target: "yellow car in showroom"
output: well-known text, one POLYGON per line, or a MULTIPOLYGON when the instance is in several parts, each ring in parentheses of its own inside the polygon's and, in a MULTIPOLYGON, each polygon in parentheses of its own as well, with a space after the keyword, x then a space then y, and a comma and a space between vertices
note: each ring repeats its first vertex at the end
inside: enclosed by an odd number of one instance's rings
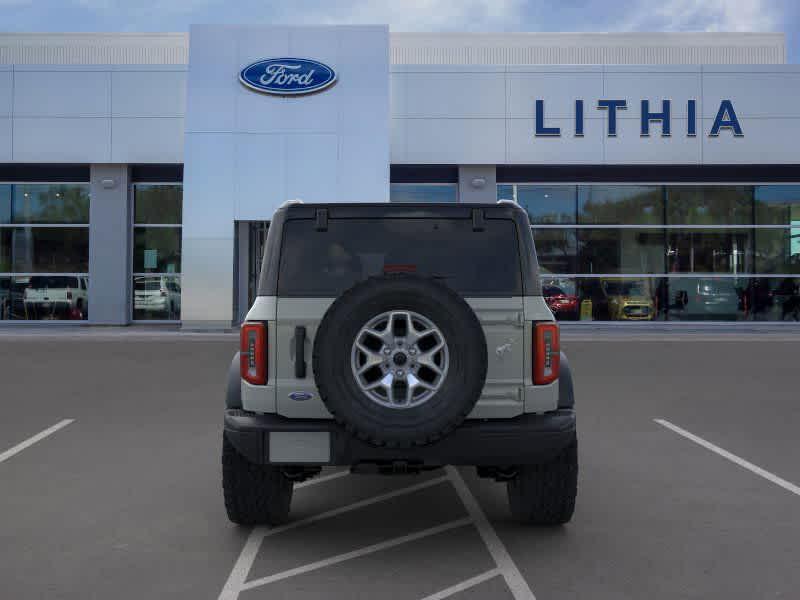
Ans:
POLYGON ((616 278, 601 280, 601 287, 604 303, 607 308, 609 320, 653 320, 655 313, 655 306, 649 281, 641 279, 632 279, 616 278))

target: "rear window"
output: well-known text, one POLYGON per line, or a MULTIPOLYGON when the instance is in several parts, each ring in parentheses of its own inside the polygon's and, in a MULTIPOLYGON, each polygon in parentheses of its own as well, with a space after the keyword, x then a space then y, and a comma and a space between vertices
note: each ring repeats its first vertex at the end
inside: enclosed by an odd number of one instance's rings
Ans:
POLYGON ((331 219, 327 231, 316 231, 313 220, 288 220, 284 227, 277 292, 282 296, 309 297, 335 297, 365 278, 391 273, 410 273, 438 279, 464 296, 522 296, 521 270, 515 224, 509 219, 486 220, 484 231, 474 231, 470 219, 331 219))
POLYGON ((78 279, 74 277, 62 276, 31 276, 29 287, 36 289, 51 288, 78 288, 78 279))
POLYGON ((135 291, 159 291, 161 288, 161 284, 159 279, 145 278, 138 279, 138 277, 135 281, 135 291))
POLYGON ((736 293, 735 281, 723 279, 719 280, 700 279, 698 282, 698 294, 703 295, 734 294, 736 293))

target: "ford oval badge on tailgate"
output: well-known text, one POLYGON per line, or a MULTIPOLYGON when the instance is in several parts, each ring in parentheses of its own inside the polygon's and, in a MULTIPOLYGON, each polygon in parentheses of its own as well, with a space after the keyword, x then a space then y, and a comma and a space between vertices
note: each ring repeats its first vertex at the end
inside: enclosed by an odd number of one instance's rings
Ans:
POLYGON ((332 85, 336 80, 336 74, 333 69, 322 63, 314 60, 297 58, 271 58, 257 61, 243 68, 240 73, 239 78, 244 85, 256 91, 278 95, 301 95, 320 91, 332 85))
POLYGON ((298 401, 305 401, 310 400, 314 395, 308 392, 296 391, 297 392, 292 392, 288 395, 291 400, 298 401))

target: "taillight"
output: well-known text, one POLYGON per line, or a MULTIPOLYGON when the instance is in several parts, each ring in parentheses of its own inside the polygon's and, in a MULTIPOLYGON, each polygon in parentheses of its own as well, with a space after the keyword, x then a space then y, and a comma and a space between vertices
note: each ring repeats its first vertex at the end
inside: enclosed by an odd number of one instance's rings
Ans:
POLYGON ((71 289, 66 292, 66 297, 68 300, 72 300, 73 297, 71 289))
POLYGON ((560 350, 559 327, 557 323, 549 322, 535 322, 533 333, 533 380, 536 385, 549 384, 559 378, 560 358, 560 350))
POLYGON ((240 377, 252 385, 265 385, 267 381, 267 323, 253 322, 247 322, 242 325, 240 333, 240 377))

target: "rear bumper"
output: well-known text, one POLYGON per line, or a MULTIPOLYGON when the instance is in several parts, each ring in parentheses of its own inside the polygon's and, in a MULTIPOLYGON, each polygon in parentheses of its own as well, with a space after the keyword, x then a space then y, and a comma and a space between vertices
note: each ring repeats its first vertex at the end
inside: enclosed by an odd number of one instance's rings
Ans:
POLYGON ((275 415, 253 413, 239 409, 226 409, 224 427, 227 438, 242 455, 252 462, 259 464, 333 465, 382 464, 405 462, 411 465, 430 466, 447 465, 505 466, 545 462, 554 457, 576 438, 576 415, 573 409, 563 409, 540 415, 531 414, 509 419, 485 420, 468 420, 445 438, 433 444, 402 449, 377 447, 353 437, 332 420, 311 420, 289 419, 275 415), (301 460, 290 460, 285 457, 272 461, 270 455, 272 434, 280 434, 274 440, 290 438, 295 433, 298 440, 315 440, 313 444, 323 443, 322 453, 313 460, 302 460, 302 450, 296 456, 301 460))

